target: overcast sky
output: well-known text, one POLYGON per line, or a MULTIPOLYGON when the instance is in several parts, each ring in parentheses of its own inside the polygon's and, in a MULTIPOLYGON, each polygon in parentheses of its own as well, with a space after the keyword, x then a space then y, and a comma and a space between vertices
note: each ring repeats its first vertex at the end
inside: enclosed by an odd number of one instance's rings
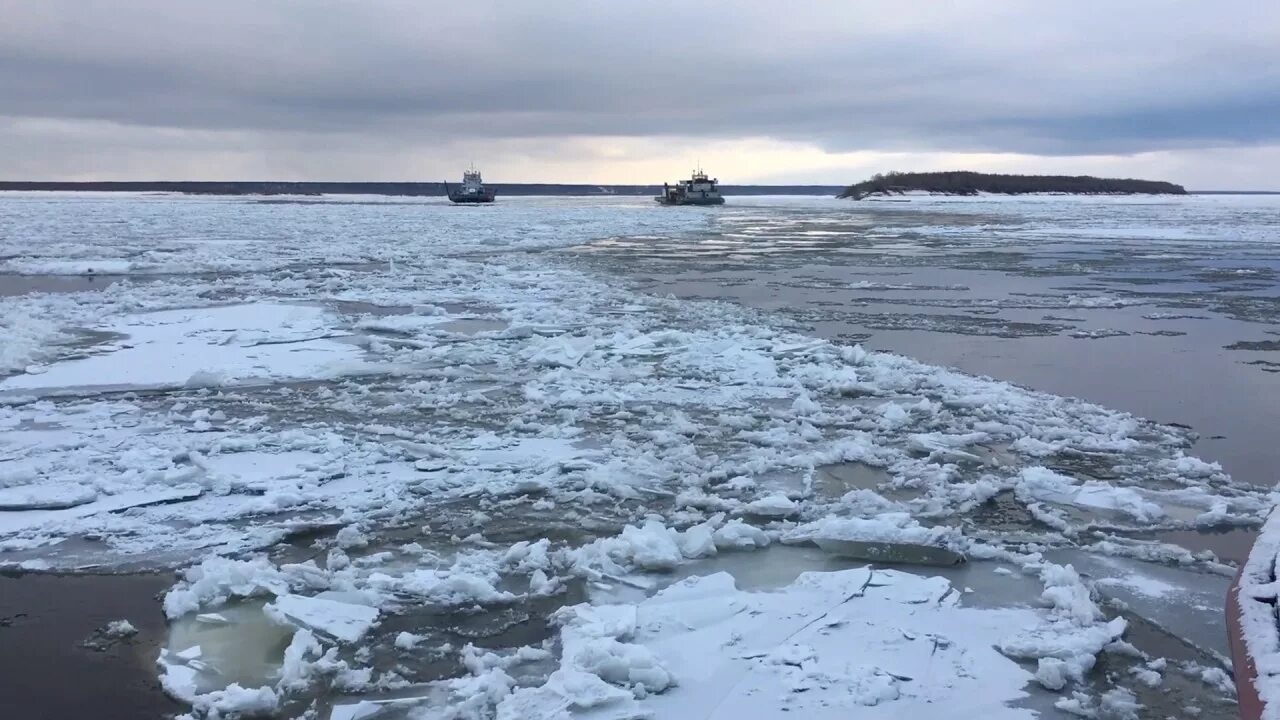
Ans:
POLYGON ((1174 180, 1193 188, 1280 188, 1280 1, 1133 0, 888 2, 608 1, 509 2, 396 0, 0 0, 0 179, 453 180, 473 160, 494 182, 652 183, 675 179, 698 161, 727 183, 849 183, 883 170, 965 169, 1118 175, 1174 180))

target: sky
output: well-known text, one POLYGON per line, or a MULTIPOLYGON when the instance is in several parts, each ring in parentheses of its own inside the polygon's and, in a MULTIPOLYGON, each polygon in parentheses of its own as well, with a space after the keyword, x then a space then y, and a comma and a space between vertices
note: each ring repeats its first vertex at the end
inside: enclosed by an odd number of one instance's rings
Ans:
POLYGON ((473 162, 490 182, 653 183, 678 179, 698 163, 726 183, 852 183, 883 171, 966 170, 1141 177, 1179 182, 1191 189, 1280 189, 1280 1, 950 0, 946 2, 694 0, 513 2, 408 0, 129 0, 0 0, 0 180, 284 180, 401 181, 455 179, 473 162))

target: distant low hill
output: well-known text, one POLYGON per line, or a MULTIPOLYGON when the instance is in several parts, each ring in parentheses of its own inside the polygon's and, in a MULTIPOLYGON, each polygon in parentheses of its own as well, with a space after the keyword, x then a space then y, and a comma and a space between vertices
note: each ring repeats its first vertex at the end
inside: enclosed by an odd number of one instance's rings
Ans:
MULTIPOLYGON (((218 195, 335 195, 358 194, 397 196, 445 196, 444 184, 437 182, 288 182, 266 181, 123 181, 75 182, 0 181, 0 191, 85 191, 108 192, 170 192, 218 195)), ((662 194, 662 185, 623 185, 486 183, 500 196, 556 195, 565 196, 629 196, 662 194)), ((818 185, 721 185, 722 194, 729 195, 833 195, 840 191, 840 186, 818 185)))
POLYGON ((893 172, 875 175, 869 180, 848 187, 838 196, 858 200, 875 195, 896 195, 911 192, 920 192, 951 195, 976 195, 983 192, 1005 194, 1053 193, 1068 194, 1187 194, 1182 186, 1167 182, 1131 179, 1114 179, 1085 176, 1022 175, 991 174, 963 171, 912 173, 893 172))

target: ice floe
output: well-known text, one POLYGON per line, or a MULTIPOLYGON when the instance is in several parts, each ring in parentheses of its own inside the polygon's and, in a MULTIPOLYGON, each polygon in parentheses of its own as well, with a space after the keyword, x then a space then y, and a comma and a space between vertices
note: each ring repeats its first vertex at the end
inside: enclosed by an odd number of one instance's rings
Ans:
POLYGON ((335 600, 324 597, 309 597, 291 594, 277 596, 265 609, 270 614, 274 613, 306 629, 349 643, 358 641, 373 625, 380 612, 374 607, 335 600))
POLYGON ((857 569, 840 572, 803 574, 791 585, 772 592, 738 591, 731 576, 724 573, 682 581, 635 605, 573 606, 557 614, 563 648, 560 667, 540 687, 517 690, 496 703, 498 718, 566 706, 607 717, 762 717, 797 711, 807 717, 846 717, 851 711, 867 717, 897 717, 906 712, 921 717, 1033 717, 1032 713, 1009 706, 1022 696, 1029 673, 991 648, 989 638, 1010 625, 1034 621, 1034 612, 1025 609, 975 610, 957 606, 946 582, 883 570, 857 569))
POLYGON ((45 391, 89 388, 214 386, 265 378, 276 379, 330 377, 357 366, 361 354, 357 347, 330 339, 344 334, 332 327, 332 316, 320 307, 274 303, 256 303, 153 312, 127 316, 94 329, 120 335, 121 339, 97 348, 86 357, 28 369, 27 373, 0 381, 0 391, 45 391))
MULTIPOLYGON (((1097 657, 1127 632, 1120 602, 1149 614, 1200 647, 1165 601, 1201 574, 1221 579, 1221 563, 1123 533, 1258 522, 1271 504, 1265 491, 1234 485, 1219 467, 1189 457, 1190 433, 1116 411, 785 329, 777 317, 736 307, 644 294, 550 253, 522 253, 626 234, 694 239, 727 218, 652 213, 627 204, 584 209, 533 199, 485 217, 420 209, 434 218, 430 233, 418 220, 354 233, 316 226, 312 215, 286 215, 281 235, 308 241, 138 239, 127 260, 109 243, 1 249, 8 271, 81 271, 110 262, 137 279, 86 292, 0 298, 0 409, 0 562, 49 569, 129 562, 181 569, 164 603, 171 639, 158 663, 165 689, 201 715, 262 711, 341 692, 332 717, 359 717, 418 705, 510 718, 560 711, 592 717, 813 715, 1033 717, 1019 702, 1047 687, 1080 710, 1128 712, 1136 696, 1091 687, 1097 657), (1022 600, 991 607, 965 602, 959 567, 929 568, 930 576, 848 565, 849 543, 898 544, 969 556, 969 567, 998 562, 1022 600), (704 563, 759 560, 752 552, 796 551, 798 542, 832 566, 779 588, 742 590, 721 574, 678 581, 704 563), (561 604, 552 636, 515 661, 440 642, 434 623, 531 625, 561 604), (434 657, 453 674, 418 693, 413 657, 434 657), (238 643, 266 658, 252 661, 233 652, 238 643), (1187 575, 1145 572, 1158 561, 1187 575)), ((1021 306, 1110 313, 1136 303, 1110 292, 1020 299, 1021 306)), ((221 228, 233 211, 194 201, 179 211, 221 228)), ((1159 670, 1123 674, 1135 688, 1159 670)))
POLYGON ((27 510, 57 510, 70 508, 92 502, 97 498, 97 492, 91 487, 81 484, 69 483, 65 484, 21 485, 0 488, 0 511, 27 510))

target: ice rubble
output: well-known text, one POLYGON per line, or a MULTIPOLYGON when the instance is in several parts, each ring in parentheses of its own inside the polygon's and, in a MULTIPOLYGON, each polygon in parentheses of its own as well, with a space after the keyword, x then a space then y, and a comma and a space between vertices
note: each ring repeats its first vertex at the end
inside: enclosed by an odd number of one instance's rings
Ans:
MULTIPOLYGON (((735 589, 731 577, 721 574, 682 581, 635 606, 634 629, 623 627, 622 640, 650 648, 679 684, 645 703, 659 716, 730 717, 765 717, 787 709, 809 717, 843 717, 854 711, 869 717, 928 713, 931 704, 948 697, 949 712, 1011 718, 1027 714, 1005 706, 1022 695, 1026 672, 993 651, 986 638, 1008 624, 1029 621, 1029 610, 972 611, 954 606, 946 582, 888 571, 861 569, 827 573, 807 573, 778 592, 746 593, 735 589), (917 675, 927 657, 934 671, 926 678, 917 675), (857 653, 850 653, 849 635, 858 636, 857 653)), ((590 633, 580 621, 570 621, 564 630, 590 633)), ((593 631, 607 637, 617 632, 616 627, 593 631)))
MULTIPOLYGON (((925 717, 938 708, 954 709, 954 697, 965 696, 966 711, 993 717, 1035 717, 1031 711, 1011 707, 1033 675, 1014 660, 1038 661, 1034 678, 1053 691, 1080 686, 1100 651, 1124 634, 1124 619, 1106 619, 1075 570, 1032 555, 1021 558, 1025 570, 1040 575, 1044 607, 969 608, 946 579, 868 567, 806 574, 778 590, 740 591, 727 573, 687 577, 634 604, 603 601, 566 606, 552 617, 559 629, 558 666, 538 684, 514 683, 505 664, 462 657, 472 676, 437 683, 433 701, 464 717, 523 717, 557 708, 594 713, 591 717, 768 716, 783 709, 836 717, 854 707, 887 708, 885 718, 908 709, 925 717)), ((494 590, 493 581, 501 572, 579 577, 645 587, 644 573, 669 571, 717 552, 715 533, 745 524, 720 515, 680 531, 653 519, 583 546, 555 548, 546 540, 472 551, 457 558, 451 568, 428 570, 409 564, 394 570, 386 562, 325 568, 310 563, 277 566, 266 560, 209 559, 185 573, 184 581, 164 599, 170 618, 202 612, 239 599, 267 595, 266 617, 300 626, 279 664, 274 683, 253 691, 263 703, 269 690, 279 699, 306 694, 325 677, 364 671, 336 658, 337 645, 359 642, 379 616, 447 583, 450 591, 431 600, 462 608, 520 599, 494 590)), ((204 713, 227 697, 208 687, 200 648, 163 652, 159 660, 167 691, 204 713)), ((421 640, 403 631, 394 637, 394 646, 412 651, 421 640)), ((251 691, 227 687, 234 698, 251 691)))
POLYGON ((1015 485, 1015 490, 1020 499, 1079 505, 1094 508, 1120 511, 1138 521, 1147 522, 1164 518, 1165 512, 1160 505, 1144 498, 1140 492, 1131 488, 1118 488, 1102 481, 1089 481, 1078 485, 1073 478, 1040 466, 1035 466, 1023 469, 1015 485))
POLYGON ((968 547, 968 543, 958 529, 946 526, 928 527, 920 525, 908 513, 877 513, 874 517, 866 518, 829 516, 815 522, 798 526, 786 533, 783 538, 784 542, 817 541, 820 545, 822 540, 895 543, 933 546, 963 553, 968 547))
MULTIPOLYGON (((930 528, 972 516, 1008 494, 1037 518, 1014 543, 1067 543, 1091 526, 1064 506, 1109 511, 1135 523, 1249 522, 1266 510, 1265 495, 1231 487, 1222 472, 1186 456, 1184 434, 1089 404, 778 330, 767 317, 723 305, 644 296, 538 256, 504 257, 505 249, 569 245, 620 232, 679 233, 698 229, 705 220, 622 208, 555 208, 513 204, 500 220, 440 216, 436 234, 423 234, 420 223, 337 235, 300 214, 282 222, 309 242, 209 242, 145 238, 129 249, 58 240, 39 248, 0 248, 10 270, 51 262, 98 263, 130 257, 130 271, 220 272, 224 275, 121 282, 93 292, 0 298, 0 371, 23 373, 0 380, 0 484, 13 493, 66 497, 53 487, 84 487, 96 497, 72 508, 0 511, 0 550, 32 553, 91 535, 97 554, 40 557, 54 566, 164 556, 167 562, 198 560, 164 601, 169 618, 213 610, 234 599, 296 597, 346 603, 354 591, 378 617, 409 604, 500 604, 520 601, 510 575, 529 579, 529 595, 556 595, 569 577, 647 585, 635 572, 669 569, 726 551, 758 549, 831 516, 833 532, 866 533, 872 517, 908 517, 894 531, 976 547, 986 556, 1014 551, 977 522, 959 536, 930 528), (421 547, 382 558, 377 529, 413 527, 448 503, 473 505, 477 519, 447 543, 482 548, 488 526, 525 513, 554 511, 580 525, 617 523, 625 529, 565 550, 531 541, 507 560, 471 551, 441 559, 421 547), (344 527, 324 562, 275 564, 253 554, 295 531, 344 527), (885 481, 833 497, 814 490, 815 467, 860 461, 884 470, 885 481), (508 329, 459 339, 441 326, 480 308, 508 329), (1087 479, 1061 464, 1083 460, 1122 465, 1126 486, 1087 479), (136 384, 172 392, 97 397, 102 386, 136 384), (1164 510, 1174 503, 1193 504, 1203 516, 1179 521, 1164 510), (382 377, 353 378, 350 369, 376 369, 382 377), (129 336, 82 336, 85 327, 129 336), (393 307, 399 316, 366 315, 393 307)), ((1050 614, 1037 614, 1024 635, 1007 637, 1009 651, 1036 661, 1041 682, 1051 687, 1084 673, 1091 649, 1117 629, 1089 610, 1077 579, 1045 570, 1050 614)), ((646 654, 610 645, 560 674, 531 704, 574 696, 595 707, 661 703, 691 690, 682 683, 638 701, 629 662, 658 679, 660 636, 646 654), (624 669, 632 691, 592 678, 596 669, 616 680, 624 669)), ((791 670, 809 664, 830 673, 817 637, 805 648, 788 646, 750 672, 753 683, 811 682, 791 670)), ((857 697, 884 697, 883 708, 908 702, 914 683, 872 670, 849 669, 857 697)), ((297 629, 287 675, 299 686, 325 654, 323 632, 297 629)), ((506 679, 488 673, 457 680, 453 688, 473 701, 512 695, 506 679)), ((228 688, 199 706, 204 711, 268 701, 266 692, 228 688)), ((196 225, 256 208, 193 203, 196 225)), ((1115 307, 1116 297, 1071 299, 1081 307, 1115 307)), ((764 603, 762 597, 721 587, 725 599, 764 603)))

